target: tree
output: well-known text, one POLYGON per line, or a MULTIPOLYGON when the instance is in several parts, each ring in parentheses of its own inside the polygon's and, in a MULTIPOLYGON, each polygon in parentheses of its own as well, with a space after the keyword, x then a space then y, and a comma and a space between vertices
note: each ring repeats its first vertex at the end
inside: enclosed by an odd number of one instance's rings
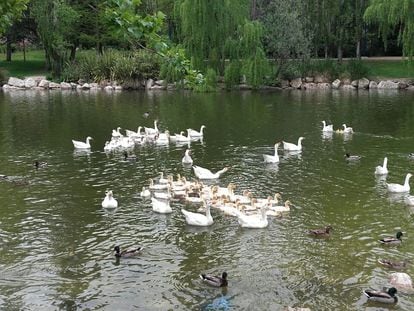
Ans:
POLYGON ((3 34, 12 23, 21 16, 22 12, 26 9, 26 6, 29 0, 2 0, 0 6, 0 35, 3 34))
POLYGON ((410 62, 414 55, 414 0, 371 0, 370 4, 367 8, 364 15, 364 20, 369 23, 378 24, 380 34, 383 39, 385 47, 387 44, 387 37, 393 32, 396 27, 399 27, 399 34, 398 39, 403 48, 403 55, 410 58, 410 62))

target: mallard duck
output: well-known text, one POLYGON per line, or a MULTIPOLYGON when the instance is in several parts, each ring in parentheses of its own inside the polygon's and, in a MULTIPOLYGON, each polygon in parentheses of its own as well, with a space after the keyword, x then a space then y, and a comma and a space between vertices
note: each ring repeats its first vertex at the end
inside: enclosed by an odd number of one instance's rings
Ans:
POLYGON ((225 287, 228 285, 227 276, 227 272, 223 272, 221 278, 220 276, 216 276, 205 274, 201 274, 200 277, 202 280, 212 286, 217 287, 225 287))
POLYGON ((123 258, 133 257, 137 255, 142 251, 143 247, 134 248, 125 250, 124 249, 121 253, 120 246, 115 246, 114 249, 115 253, 115 257, 120 258, 122 257, 123 258))
POLYGON ((402 243, 402 239, 401 238, 403 235, 404 234, 400 231, 398 231, 395 237, 385 237, 379 240, 379 242, 385 245, 399 245, 402 243))
POLYGON ((113 194, 112 190, 108 190, 107 192, 106 190, 106 195, 104 199, 101 204, 103 208, 116 208, 118 207, 118 203, 116 199, 114 197, 113 199, 113 194))
POLYGON ((324 228, 320 229, 312 229, 308 230, 308 234, 317 237, 329 237, 330 235, 330 231, 333 229, 331 225, 329 225, 324 228))
POLYGON ((396 287, 392 287, 387 290, 378 291, 376 290, 365 290, 363 291, 364 295, 369 299, 367 300, 383 303, 389 303, 389 304, 393 303, 397 303, 398 299, 396 295, 397 291, 396 287))
POLYGON ((392 183, 390 184, 387 183, 387 188, 389 192, 400 193, 409 192, 410 190, 409 180, 412 176, 411 172, 406 175, 405 181, 403 185, 399 184, 392 183))
POLYGON ((48 165, 48 163, 47 162, 43 162, 36 160, 34 163, 34 165, 36 169, 43 168, 47 167, 48 165))
POLYGON ((361 156, 357 155, 351 155, 348 153, 346 153, 345 156, 344 156, 347 161, 357 161, 361 159, 361 156))
POLYGON ((407 260, 401 261, 394 261, 387 259, 378 259, 378 261, 380 264, 389 268, 400 270, 407 268, 409 266, 409 262, 407 260))
POLYGON ((297 145, 292 143, 288 143, 284 141, 282 141, 283 145, 283 149, 289 151, 301 151, 302 149, 302 145, 301 143, 304 138, 305 137, 299 137, 297 145))
POLYGON ((325 132, 333 132, 333 126, 332 124, 328 125, 327 126, 325 121, 320 121, 323 123, 323 127, 322 131, 325 132))
POLYGON ((217 179, 224 173, 228 171, 228 167, 223 168, 223 169, 216 172, 217 173, 213 173, 209 170, 198 166, 193 166, 193 169, 195 174, 197 178, 202 179, 217 179))
POLYGON ((387 163, 387 157, 384 157, 383 164, 381 167, 380 165, 376 167, 375 172, 376 175, 384 175, 388 174, 387 163))
POLYGON ((94 139, 93 138, 89 136, 86 138, 86 142, 84 142, 73 140, 72 141, 73 144, 75 149, 91 149, 90 140, 94 139))

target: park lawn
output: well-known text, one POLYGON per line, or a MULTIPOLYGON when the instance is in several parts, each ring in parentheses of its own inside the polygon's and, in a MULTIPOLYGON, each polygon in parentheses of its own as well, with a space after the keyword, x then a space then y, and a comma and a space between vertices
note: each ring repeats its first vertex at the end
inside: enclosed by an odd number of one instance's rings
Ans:
POLYGON ((414 79, 414 63, 409 63, 408 61, 396 60, 364 60, 363 62, 369 69, 369 77, 376 79, 383 79, 387 78, 392 79, 403 78, 405 79, 410 78, 414 79))
POLYGON ((17 52, 12 54, 12 62, 5 62, 6 55, 4 53, 0 59, 0 69, 5 69, 7 72, 7 76, 14 77, 23 78, 27 76, 38 76, 36 75, 46 76, 50 74, 45 68, 45 58, 43 50, 32 50, 26 52, 26 62, 23 61, 23 52, 17 52))

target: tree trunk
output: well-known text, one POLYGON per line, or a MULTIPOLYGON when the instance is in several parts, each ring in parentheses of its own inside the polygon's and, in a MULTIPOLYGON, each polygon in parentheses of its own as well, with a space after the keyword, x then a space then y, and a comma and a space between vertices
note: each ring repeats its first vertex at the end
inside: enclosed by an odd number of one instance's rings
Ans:
POLYGON ((257 18, 257 0, 253 0, 252 2, 251 11, 251 18, 252 20, 256 20, 257 18))
POLYGON ((343 57, 343 53, 342 46, 340 45, 338 45, 337 54, 337 58, 339 63, 342 63, 343 57))
POLYGON ((359 61, 361 58, 361 40, 359 40, 357 41, 356 50, 356 57, 359 61))
POLYGON ((72 45, 70 49, 70 56, 69 58, 71 62, 75 60, 77 46, 76 45, 72 45))
POLYGON ((23 37, 23 59, 25 63, 26 61, 26 51, 25 40, 23 37))
POLYGON ((324 55, 325 59, 328 59, 328 46, 329 45, 325 44, 324 49, 324 55))
POLYGON ((12 58, 12 50, 11 41, 9 37, 7 37, 6 40, 7 40, 6 45, 6 60, 7 62, 11 62, 12 58))

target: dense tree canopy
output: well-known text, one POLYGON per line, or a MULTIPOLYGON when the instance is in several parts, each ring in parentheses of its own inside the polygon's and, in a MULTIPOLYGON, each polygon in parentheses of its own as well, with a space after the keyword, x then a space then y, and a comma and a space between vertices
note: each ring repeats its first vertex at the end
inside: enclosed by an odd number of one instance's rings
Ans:
POLYGON ((4 33, 9 26, 19 18, 22 13, 26 8, 26 5, 29 0, 1 0, 0 7, 0 35, 4 33))

